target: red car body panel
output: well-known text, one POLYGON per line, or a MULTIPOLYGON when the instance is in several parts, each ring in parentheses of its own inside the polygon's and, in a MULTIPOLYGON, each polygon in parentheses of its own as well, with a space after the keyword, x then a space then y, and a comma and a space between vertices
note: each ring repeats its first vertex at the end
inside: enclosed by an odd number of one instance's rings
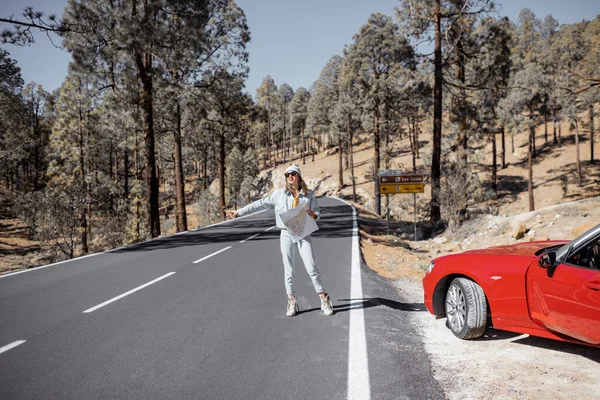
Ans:
MULTIPOLYGON (((535 276, 529 273, 530 268, 536 274, 547 274, 547 270, 540 268, 537 263, 539 257, 536 253, 549 247, 563 245, 570 241, 543 241, 493 247, 440 257, 434 260, 435 265, 432 271, 423 278, 424 304, 431 313, 439 317, 445 314, 444 302, 446 289, 454 278, 461 276, 469 278, 481 286, 486 296, 492 317, 492 324, 495 329, 517 332, 553 339, 591 345, 597 345, 591 336, 577 336, 567 329, 556 329, 557 325, 565 324, 564 318, 575 324, 583 323, 587 314, 591 318, 599 318, 590 327, 600 327, 600 303, 595 303, 596 298, 587 300, 590 304, 586 311, 579 311, 582 307, 577 306, 578 312, 563 309, 568 306, 570 295, 582 297, 589 294, 585 292, 567 293, 574 282, 564 283, 564 302, 558 306, 560 311, 550 318, 554 318, 554 322, 549 320, 549 316, 539 316, 544 314, 539 301, 534 302, 531 311, 527 296, 532 296, 535 289, 528 289, 527 277, 532 276, 528 283, 533 287, 535 276), (589 313, 592 308, 596 313, 589 313)), ((545 298, 544 302, 553 301, 556 308, 557 299, 545 298)), ((546 284, 556 284, 556 280, 550 282, 542 280, 546 284)))
POLYGON ((559 265, 551 279, 542 268, 529 269, 527 276, 527 283, 531 318, 534 322, 551 330, 594 345, 600 345, 600 293, 599 271, 567 265, 559 265))

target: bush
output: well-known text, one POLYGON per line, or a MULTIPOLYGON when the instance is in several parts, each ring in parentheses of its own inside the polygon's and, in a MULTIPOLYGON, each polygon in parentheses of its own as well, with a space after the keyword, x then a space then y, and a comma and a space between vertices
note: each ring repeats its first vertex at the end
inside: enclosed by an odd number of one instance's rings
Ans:
POLYGON ((448 222, 448 226, 451 231, 455 231, 460 225, 464 217, 469 202, 482 202, 489 199, 489 192, 485 191, 477 174, 470 171, 467 166, 452 162, 446 162, 442 167, 442 174, 440 182, 440 192, 439 199, 442 216, 442 218, 448 222))

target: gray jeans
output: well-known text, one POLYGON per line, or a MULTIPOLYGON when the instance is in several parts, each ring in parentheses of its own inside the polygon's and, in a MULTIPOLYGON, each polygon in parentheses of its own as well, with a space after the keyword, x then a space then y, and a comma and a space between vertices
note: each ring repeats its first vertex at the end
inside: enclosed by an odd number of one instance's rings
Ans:
POLYGON ((284 267, 284 272, 286 291, 288 295, 294 294, 294 286, 293 276, 295 264, 296 248, 298 250, 303 261, 305 268, 311 279, 314 287, 317 293, 324 292, 319 273, 314 261, 312 250, 312 240, 310 235, 294 244, 289 234, 285 229, 281 229, 280 244, 284 267))

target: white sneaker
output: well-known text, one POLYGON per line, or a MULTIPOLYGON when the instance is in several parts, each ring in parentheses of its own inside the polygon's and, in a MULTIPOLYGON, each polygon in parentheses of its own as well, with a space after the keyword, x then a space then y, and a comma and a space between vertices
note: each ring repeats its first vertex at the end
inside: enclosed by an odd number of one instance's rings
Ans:
POLYGON ((334 313, 331 299, 330 299, 329 295, 326 295, 325 298, 321 297, 321 310, 323 310, 324 314, 324 315, 329 316, 333 315, 334 313))
POLYGON ((286 316, 291 317, 295 316, 299 309, 296 298, 291 296, 288 296, 287 307, 286 316))

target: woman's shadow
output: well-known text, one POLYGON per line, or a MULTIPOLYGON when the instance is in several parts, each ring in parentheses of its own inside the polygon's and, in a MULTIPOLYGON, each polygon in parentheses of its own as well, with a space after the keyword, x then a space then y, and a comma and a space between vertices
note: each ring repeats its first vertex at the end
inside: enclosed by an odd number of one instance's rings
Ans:
MULTIPOLYGON (((333 308, 336 313, 345 312, 356 309, 366 309, 379 306, 385 306, 395 310, 406 311, 418 311, 420 312, 427 311, 423 303, 403 303, 392 300, 375 297, 373 298, 349 299, 338 299, 338 302, 348 302, 344 304, 334 304, 333 308)), ((313 308, 299 311, 298 314, 306 313, 320 310, 320 308, 313 308)))

